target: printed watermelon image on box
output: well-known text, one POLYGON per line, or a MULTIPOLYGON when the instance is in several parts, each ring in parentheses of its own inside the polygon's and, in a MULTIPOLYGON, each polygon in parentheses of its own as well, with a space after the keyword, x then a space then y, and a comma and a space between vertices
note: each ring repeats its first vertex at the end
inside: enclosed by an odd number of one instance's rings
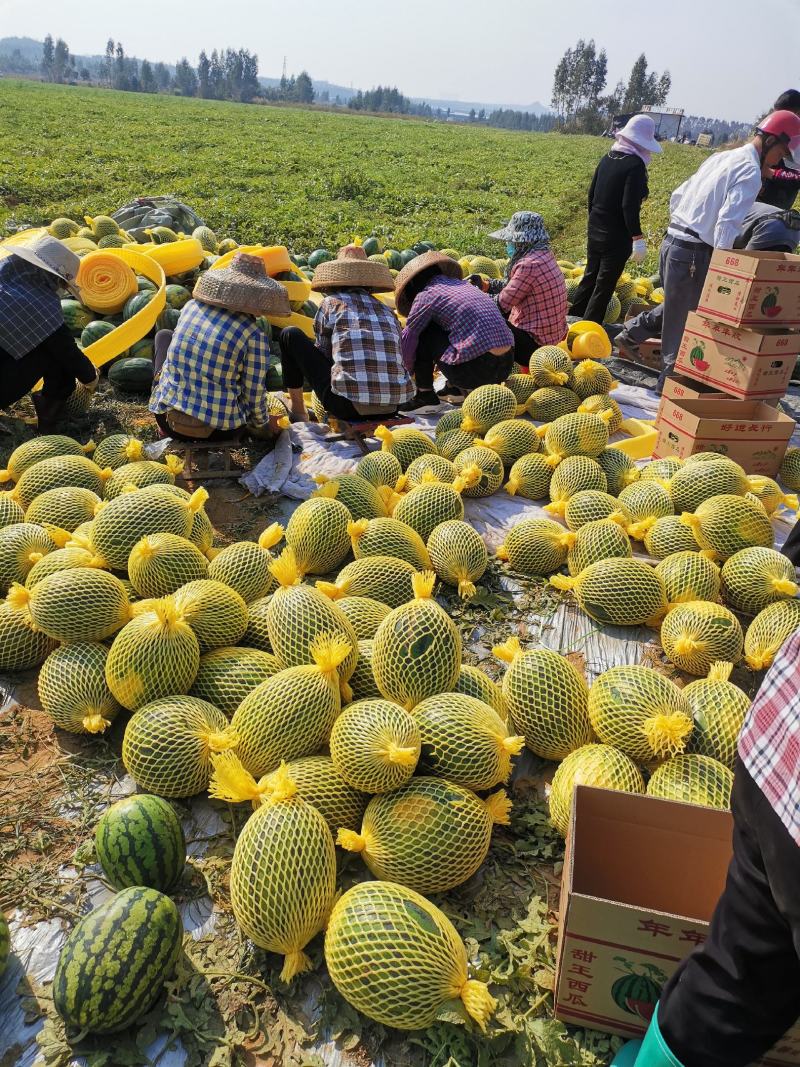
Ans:
POLYGON ((712 256, 703 292, 697 309, 699 314, 705 317, 719 320, 733 326, 767 326, 789 328, 800 328, 800 257, 788 253, 760 251, 749 252, 717 249, 712 256))

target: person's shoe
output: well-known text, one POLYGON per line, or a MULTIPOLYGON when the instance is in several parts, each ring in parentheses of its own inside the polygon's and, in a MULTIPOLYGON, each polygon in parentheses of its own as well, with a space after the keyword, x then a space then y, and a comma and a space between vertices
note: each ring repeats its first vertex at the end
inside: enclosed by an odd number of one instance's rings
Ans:
POLYGON ((65 401, 61 399, 55 400, 45 396, 39 391, 31 394, 31 398, 37 417, 37 424, 38 432, 42 434, 50 434, 54 432, 65 418, 65 401))
POLYGON ((440 398, 434 390, 419 390, 412 399, 398 405, 398 411, 414 411, 426 407, 434 407, 440 405, 440 398))
POLYGON ((467 395, 468 391, 462 389, 447 382, 439 395, 440 400, 454 405, 458 405, 462 404, 467 395))

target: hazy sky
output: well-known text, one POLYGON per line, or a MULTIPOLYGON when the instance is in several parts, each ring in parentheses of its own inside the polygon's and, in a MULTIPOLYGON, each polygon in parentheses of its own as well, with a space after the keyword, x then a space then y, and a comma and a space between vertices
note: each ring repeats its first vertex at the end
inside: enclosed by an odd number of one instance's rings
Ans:
POLYGON ((246 47, 259 53, 261 75, 279 76, 284 54, 290 72, 307 68, 313 77, 364 88, 379 84, 395 84, 408 95, 516 104, 549 103, 553 69, 560 55, 580 36, 592 38, 609 53, 609 85, 627 74, 635 57, 644 50, 652 68, 672 71, 673 87, 668 103, 690 113, 749 121, 787 87, 800 87, 800 0, 670 0, 666 3, 627 4, 618 0, 409 0, 381 3, 364 0, 259 0, 195 0, 189 5, 140 0, 136 4, 110 3, 106 0, 0 0, 0 36, 64 36, 73 52, 100 53, 108 36, 121 40, 128 53, 171 62, 184 54, 194 63, 201 48, 246 47))

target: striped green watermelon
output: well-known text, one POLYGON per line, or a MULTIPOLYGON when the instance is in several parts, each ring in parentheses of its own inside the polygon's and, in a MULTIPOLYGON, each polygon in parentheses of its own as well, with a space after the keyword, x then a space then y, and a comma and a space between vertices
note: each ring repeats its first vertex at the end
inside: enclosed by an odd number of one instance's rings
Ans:
POLYGON ((157 286, 148 278, 137 274, 137 286, 139 291, 157 291, 157 286))
POLYGON ((317 249, 311 253, 308 259, 309 266, 314 269, 322 263, 332 260, 334 257, 327 249, 317 249))
POLYGON ((404 266, 409 262, 415 258, 417 258, 418 254, 414 249, 409 248, 402 250, 400 254, 402 263, 404 266))
POLYGON ((400 252, 394 249, 388 249, 384 252, 389 268, 400 271, 404 263, 400 252))
POLYGON ((111 367, 108 373, 108 379, 114 387, 125 392, 140 393, 149 393, 151 388, 154 374, 153 363, 150 359, 136 358, 127 358, 116 361, 111 367))
POLYGON ((378 238, 374 236, 369 236, 363 240, 362 245, 364 251, 367 256, 373 255, 379 253, 381 250, 378 238))
POLYGON ((154 290, 145 290, 136 293, 127 300, 123 309, 123 319, 126 321, 130 319, 147 305, 153 299, 156 294, 154 290))
POLYGON ((181 825, 173 809, 168 802, 159 797, 146 794, 136 794, 118 801, 109 807, 100 820, 95 832, 95 844, 97 855, 108 881, 117 889, 133 886, 144 886, 166 892, 176 883, 185 865, 186 845, 181 825))
POLYGON ((89 323, 83 330, 81 334, 80 341, 81 346, 85 348, 112 332, 115 328, 113 324, 102 320, 96 320, 89 323))
POLYGON ((180 314, 180 310, 169 307, 165 307, 160 314, 157 319, 155 327, 156 331, 163 330, 174 330, 177 324, 180 314))
POLYGON ((193 230, 192 237, 198 240, 205 252, 215 253, 218 245, 218 240, 216 234, 208 227, 204 225, 200 225, 193 230))
POLYGON ((94 313, 88 308, 83 305, 80 301, 72 299, 64 299, 60 301, 66 327, 74 334, 79 335, 94 320, 94 313))
POLYGON ((153 361, 154 357, 154 342, 152 337, 145 337, 134 343, 129 349, 127 354, 132 358, 142 358, 153 361))
POLYGON ((96 1033, 111 1033, 127 1028, 149 1010, 160 996, 164 981, 171 977, 181 950, 183 927, 177 908, 171 899, 155 889, 133 887, 124 890, 82 918, 69 935, 59 956, 52 988, 54 1006, 69 1028, 96 1033))
POLYGON ((8 923, 4 913, 0 911, 0 976, 1 978, 6 969, 8 963, 10 952, 10 935, 8 923))
POLYGON ((185 286, 177 284, 168 284, 165 289, 167 305, 169 308, 180 310, 191 298, 191 292, 185 286))

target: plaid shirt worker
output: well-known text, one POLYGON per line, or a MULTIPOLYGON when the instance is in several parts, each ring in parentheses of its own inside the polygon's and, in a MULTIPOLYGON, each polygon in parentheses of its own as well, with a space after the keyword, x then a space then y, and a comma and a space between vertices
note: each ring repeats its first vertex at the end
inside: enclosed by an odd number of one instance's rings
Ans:
POLYGON ((53 275, 14 255, 8 255, 0 259, 0 348, 17 360, 21 359, 49 337, 65 322, 57 290, 57 279, 53 275))
POLYGON ((796 843, 800 846, 800 629, 781 648, 748 714, 739 739, 738 753, 746 768, 796 843))
POLYGON ((331 390, 355 405, 393 408, 414 396, 414 386, 403 364, 399 323, 394 313, 368 292, 363 290, 340 290, 330 293, 321 303, 315 319, 316 346, 332 361, 331 390))
POLYGON ((550 250, 535 250, 523 255, 512 267, 508 279, 490 282, 488 291, 496 298, 499 308, 508 316, 509 323, 532 335, 540 345, 557 345, 567 334, 567 295, 564 280, 555 258, 550 250))
POLYGON ((268 396, 265 384, 270 360, 269 344, 265 335, 252 316, 232 312, 191 299, 181 311, 159 379, 153 390, 149 410, 157 415, 175 410, 191 416, 216 429, 236 429, 248 423, 263 424, 268 421, 268 396))
POLYGON ((508 348, 514 344, 514 338, 493 299, 479 289, 461 280, 445 276, 436 276, 414 300, 402 335, 403 359, 410 372, 414 367, 419 336, 431 322, 437 323, 448 335, 450 344, 438 361, 444 364, 458 364, 467 362, 494 349, 508 348))

